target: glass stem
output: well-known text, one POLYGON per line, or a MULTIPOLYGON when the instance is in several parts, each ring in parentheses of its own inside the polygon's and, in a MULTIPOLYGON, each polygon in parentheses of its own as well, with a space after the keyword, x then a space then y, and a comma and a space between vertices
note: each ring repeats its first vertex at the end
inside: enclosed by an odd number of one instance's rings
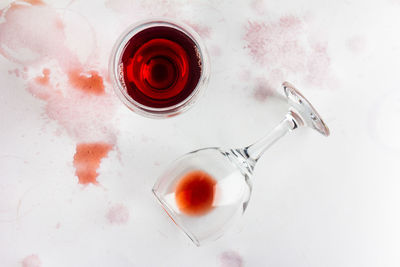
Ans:
POLYGON ((258 160, 266 150, 287 133, 297 128, 303 123, 298 121, 298 116, 291 111, 286 115, 285 119, 280 122, 279 125, 275 127, 272 131, 262 138, 248 147, 244 148, 244 151, 247 157, 251 159, 255 162, 259 161, 258 160))

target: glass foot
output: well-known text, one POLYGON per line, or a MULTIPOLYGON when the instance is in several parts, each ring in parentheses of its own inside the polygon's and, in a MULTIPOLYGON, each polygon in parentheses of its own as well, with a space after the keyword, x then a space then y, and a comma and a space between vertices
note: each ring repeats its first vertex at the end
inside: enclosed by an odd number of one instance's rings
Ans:
POLYGON ((311 104, 293 85, 288 82, 284 82, 282 85, 286 96, 291 107, 292 107, 291 111, 295 113, 294 116, 299 116, 304 125, 308 126, 316 130, 320 133, 325 136, 329 136, 330 132, 329 129, 324 122, 321 117, 316 110, 311 104))

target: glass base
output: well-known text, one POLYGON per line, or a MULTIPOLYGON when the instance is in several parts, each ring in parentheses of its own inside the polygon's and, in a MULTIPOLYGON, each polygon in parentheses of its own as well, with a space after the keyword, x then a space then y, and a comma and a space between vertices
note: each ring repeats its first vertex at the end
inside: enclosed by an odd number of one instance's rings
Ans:
POLYGON ((330 132, 329 129, 320 116, 316 110, 311 104, 293 85, 288 82, 284 82, 282 85, 286 96, 291 107, 292 107, 292 111, 296 113, 302 120, 303 124, 316 130, 320 133, 325 136, 329 136, 330 132))

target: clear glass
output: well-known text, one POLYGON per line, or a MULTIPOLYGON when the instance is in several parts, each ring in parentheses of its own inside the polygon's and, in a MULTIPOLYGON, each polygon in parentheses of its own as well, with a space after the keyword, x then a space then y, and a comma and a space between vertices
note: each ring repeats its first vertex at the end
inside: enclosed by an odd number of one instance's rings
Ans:
POLYGON ((328 136, 329 130, 315 109, 299 91, 292 85, 285 81, 282 86, 290 106, 289 111, 279 125, 268 134, 253 144, 244 148, 234 149, 206 148, 191 152, 176 160, 159 178, 153 188, 153 193, 169 216, 197 246, 205 242, 219 238, 223 234, 230 224, 234 223, 235 219, 243 214, 249 202, 252 186, 251 179, 256 162, 269 147, 286 134, 302 126, 307 126, 316 130, 323 135, 328 136), (186 214, 179 209, 175 194, 177 185, 184 175, 195 170, 201 170, 209 174, 216 180, 211 209, 206 214, 195 216, 186 214))
POLYGON ((129 27, 118 39, 111 54, 109 68, 110 77, 114 88, 117 95, 126 106, 133 111, 141 115, 153 118, 165 118, 177 115, 189 109, 199 97, 207 85, 209 80, 210 70, 208 54, 204 45, 199 35, 191 28, 183 23, 167 19, 153 19, 149 20, 143 21, 129 27), (180 31, 192 39, 196 46, 201 62, 202 69, 199 81, 196 87, 190 95, 184 100, 179 103, 169 107, 159 108, 150 107, 137 102, 131 97, 130 97, 124 84, 123 71, 123 67, 121 61, 122 54, 126 45, 133 36, 146 29, 158 26, 162 26, 174 28, 180 31))

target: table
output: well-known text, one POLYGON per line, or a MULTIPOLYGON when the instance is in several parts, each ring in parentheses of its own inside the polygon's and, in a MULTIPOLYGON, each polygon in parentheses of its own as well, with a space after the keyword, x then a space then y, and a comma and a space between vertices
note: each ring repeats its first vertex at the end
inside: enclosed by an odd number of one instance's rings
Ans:
POLYGON ((397 122, 400 115, 400 49, 399 24, 400 2, 396 0, 374 1, 251 1, 117 0, 95 1, 27 0, 15 2, 7 0, 0 3, 0 79, 1 83, 0 108, 0 258, 1 266, 226 266, 399 266, 400 232, 399 192, 400 126, 397 122), (207 146, 242 147, 255 141, 275 126, 288 110, 279 85, 286 80, 292 82, 315 104, 331 130, 331 136, 326 138, 308 129, 300 129, 272 146, 259 161, 254 175, 252 199, 243 219, 223 238, 202 247, 195 247, 168 218, 151 193, 152 184, 172 160, 189 151, 207 146), (114 42, 129 25, 152 17, 167 17, 187 23, 201 35, 208 50, 212 69, 209 84, 202 97, 191 110, 174 118, 155 120, 140 116, 127 109, 114 94, 108 75, 108 60, 114 42))

